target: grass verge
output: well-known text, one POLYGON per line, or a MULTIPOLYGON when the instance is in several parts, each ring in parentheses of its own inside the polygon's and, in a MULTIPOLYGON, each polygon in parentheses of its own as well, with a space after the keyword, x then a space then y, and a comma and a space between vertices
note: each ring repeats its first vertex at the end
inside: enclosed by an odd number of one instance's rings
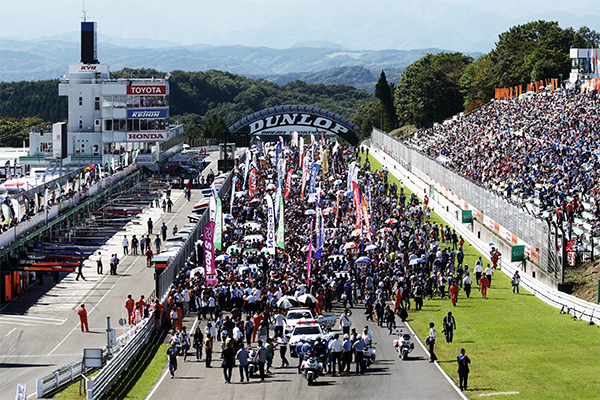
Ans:
MULTIPOLYGON (((496 271, 488 295, 489 299, 483 299, 476 287, 468 300, 461 290, 457 306, 453 308, 449 298, 442 299, 424 300, 423 310, 409 312, 409 322, 421 340, 428 336, 428 323, 434 322, 439 333, 435 351, 440 365, 448 375, 458 382, 456 358, 461 348, 465 348, 472 361, 467 396, 474 398, 493 393, 516 392, 510 399, 591 399, 600 397, 600 330, 598 326, 590 326, 584 321, 574 321, 571 316, 559 314, 559 310, 546 304, 525 290, 518 295, 512 293, 510 278, 500 271, 496 271), (451 310, 457 322, 453 343, 446 343, 442 330, 442 318, 451 310)), ((474 263, 481 254, 467 242, 464 247, 465 263, 473 269, 474 263)), ((380 170, 382 165, 370 155, 371 170, 380 170)), ((432 221, 442 223, 441 217, 432 213, 432 221)), ((390 182, 399 181, 390 173, 390 182)), ((411 192, 405 189, 405 193, 409 196, 411 192)))

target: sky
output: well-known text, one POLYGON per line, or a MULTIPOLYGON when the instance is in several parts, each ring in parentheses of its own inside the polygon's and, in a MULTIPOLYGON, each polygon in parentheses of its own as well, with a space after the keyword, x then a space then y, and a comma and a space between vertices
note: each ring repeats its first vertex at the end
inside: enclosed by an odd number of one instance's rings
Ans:
MULTIPOLYGON (((228 45, 261 46, 282 49, 308 43, 331 43, 349 50, 369 50, 438 48, 466 52, 487 52, 493 48, 499 34, 513 26, 540 19, 558 21, 561 28, 586 26, 600 32, 600 0, 579 0, 575 2, 551 0, 297 0, 168 0, 85 0, 88 20, 98 22, 99 42, 142 47, 159 47, 167 45, 228 45)), ((57 39, 79 42, 79 23, 82 19, 83 0, 0 0, 0 39, 38 40, 57 39)))

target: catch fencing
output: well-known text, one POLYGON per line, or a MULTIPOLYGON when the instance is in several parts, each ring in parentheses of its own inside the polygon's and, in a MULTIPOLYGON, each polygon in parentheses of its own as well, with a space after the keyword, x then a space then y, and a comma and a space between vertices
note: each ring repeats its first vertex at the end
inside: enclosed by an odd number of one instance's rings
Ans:
MULTIPOLYGON (((517 206, 499 197, 487 189, 471 181, 446 167, 435 160, 409 147, 397 139, 377 129, 373 129, 370 143, 380 149, 399 163, 406 169, 426 182, 434 181, 482 213, 487 217, 506 229, 528 245, 532 251, 537 251, 537 263, 540 268, 556 278, 560 276, 561 264, 557 262, 557 258, 549 244, 550 232, 547 223, 531 215, 526 209, 517 206)), ((483 223, 483 216, 479 215, 483 223)))

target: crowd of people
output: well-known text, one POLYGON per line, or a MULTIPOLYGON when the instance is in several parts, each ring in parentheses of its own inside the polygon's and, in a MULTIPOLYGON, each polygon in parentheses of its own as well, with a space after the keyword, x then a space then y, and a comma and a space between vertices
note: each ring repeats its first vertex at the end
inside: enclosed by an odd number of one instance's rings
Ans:
POLYGON ((471 180, 486 187, 500 190, 502 195, 508 198, 518 197, 525 201, 538 201, 542 210, 556 211, 564 216, 582 211, 580 207, 582 201, 591 203, 596 216, 600 215, 600 95, 597 91, 582 93, 572 90, 561 90, 535 94, 526 94, 517 99, 493 101, 456 120, 421 131, 407 143, 471 180), (580 204, 569 204, 575 198, 580 204))
MULTIPOLYGON (((176 371, 177 354, 183 354, 185 361, 192 346, 199 361, 204 354, 206 367, 211 367, 213 351, 220 351, 226 384, 231 381, 231 369, 238 361, 241 379, 250 354, 254 349, 260 367, 262 362, 268 374, 272 367, 274 355, 279 348, 282 367, 290 366, 286 356, 288 344, 283 332, 284 315, 277 305, 282 296, 298 297, 308 293, 317 299, 313 307, 317 314, 334 312, 334 306, 363 307, 367 320, 387 329, 392 335, 398 317, 405 321, 413 301, 417 312, 426 298, 449 296, 456 306, 459 290, 465 288, 469 296, 472 282, 470 267, 464 264, 463 238, 448 226, 438 225, 430 220, 431 209, 413 194, 407 196, 403 186, 388 182, 388 170, 370 172, 366 167, 358 172, 356 180, 368 202, 369 217, 370 232, 357 230, 353 198, 344 191, 350 163, 364 159, 364 150, 333 149, 333 144, 326 144, 330 171, 320 176, 317 189, 323 212, 323 246, 319 250, 310 243, 314 228, 315 202, 308 202, 302 191, 300 175, 294 177, 284 202, 285 246, 272 255, 264 250, 268 212, 264 196, 275 192, 270 184, 276 181, 277 173, 270 157, 255 155, 256 189, 252 197, 244 185, 243 166, 237 169, 237 181, 231 215, 225 219, 227 226, 223 234, 223 246, 214 255, 230 257, 217 265, 218 285, 206 285, 201 254, 196 254, 175 279, 162 317, 175 333, 172 347, 185 349, 181 351, 169 350, 171 375, 176 371), (206 323, 205 328, 187 332, 182 319, 189 312, 196 313, 200 324, 206 323), (321 258, 311 258, 311 267, 307 270, 307 260, 317 250, 321 258), (365 262, 356 262, 360 255, 369 257, 365 262)), ((362 373, 362 347, 374 337, 368 327, 356 330, 347 311, 340 319, 341 335, 330 331, 316 342, 307 344, 323 351, 326 370, 335 373, 334 364, 338 362, 339 371, 350 372, 350 362, 357 362, 356 373, 362 373), (347 355, 338 360, 339 349, 347 355)), ((293 146, 287 154, 287 166, 294 172, 301 171, 301 153, 293 146)), ((489 282, 484 274, 475 284, 485 284, 481 289, 485 298, 489 282)), ((230 191, 222 202, 224 210, 229 208, 230 191)))

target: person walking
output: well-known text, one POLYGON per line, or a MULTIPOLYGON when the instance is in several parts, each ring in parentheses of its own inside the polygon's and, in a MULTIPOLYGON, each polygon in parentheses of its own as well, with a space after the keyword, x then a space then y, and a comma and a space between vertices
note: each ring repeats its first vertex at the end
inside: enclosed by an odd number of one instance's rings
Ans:
POLYGON ((259 339, 257 344, 258 346, 257 354, 259 371, 260 373, 260 382, 264 381, 265 373, 265 366, 267 359, 267 349, 263 346, 263 341, 259 339))
POLYGON ((177 234, 178 230, 177 224, 176 223, 172 229, 172 235, 175 236, 177 234))
POLYGON ((240 382, 244 382, 244 372, 246 377, 246 382, 249 382, 249 373, 248 369, 249 361, 249 354, 244 346, 240 346, 240 348, 236 354, 236 358, 238 362, 240 377, 240 382))
POLYGON ((489 287, 491 287, 492 277, 493 273, 493 269, 490 266, 490 264, 487 264, 487 267, 484 272, 485 272, 485 276, 486 276, 489 282, 489 287))
POLYGON ((430 362, 433 362, 437 360, 437 358, 434 352, 434 348, 437 336, 436 330, 434 328, 434 323, 430 321, 429 325, 430 331, 429 335, 426 339, 426 344, 428 345, 430 356, 430 362))
POLYGON ((342 329, 342 333, 345 334, 349 334, 350 332, 350 328, 352 324, 350 317, 352 315, 351 311, 347 308, 346 308, 343 315, 341 316, 340 321, 340 326, 342 329))
POLYGON ((231 383, 232 370, 235 364, 235 355, 232 342, 229 340, 226 345, 226 346, 221 353, 223 373, 225 379, 225 383, 231 383))
POLYGON ((480 282, 480 280, 483 274, 483 263, 481 259, 481 257, 478 258, 480 259, 476 262, 474 270, 476 278, 475 280, 479 288, 480 282))
POLYGON ((349 334, 344 334, 343 339, 344 339, 343 343, 342 358, 342 366, 340 369, 340 374, 345 371, 349 373, 351 372, 352 352, 352 343, 349 337, 349 334))
POLYGON ((124 256, 129 255, 129 241, 126 235, 125 234, 122 243, 123 248, 124 256))
POLYGON ((279 348, 281 361, 281 367, 279 368, 284 368, 290 365, 288 359, 287 360, 286 355, 288 344, 288 340, 286 336, 282 335, 278 337, 277 342, 279 348))
POLYGON ((153 254, 152 250, 148 248, 145 253, 147 261, 147 267, 150 267, 152 262, 153 254))
POLYGON ((465 292, 467 298, 469 298, 471 293, 471 288, 473 281, 473 280, 470 276, 468 272, 463 280, 463 284, 465 292))
POLYGON ((139 242, 135 234, 132 238, 131 240, 132 254, 134 255, 138 255, 138 246, 139 242))
POLYGON ((172 211, 172 209, 173 203, 170 197, 168 197, 167 200, 167 210, 170 214, 172 211))
MULTIPOLYGON (((80 277, 85 281, 86 280, 82 273, 83 263, 83 259, 80 259, 79 262, 77 269, 77 275, 75 280, 79 280, 79 276, 80 277)), ((100 273, 101 275, 101 270, 100 273)))
POLYGON ((480 285, 480 289, 483 297, 485 300, 487 297, 487 290, 489 286, 489 282, 487 276, 484 275, 480 280, 479 285, 480 285))
POLYGON ((167 351, 168 360, 170 375, 171 373, 171 379, 175 378, 174 377, 174 374, 177 369, 177 360, 178 350, 176 346, 176 342, 174 341, 173 341, 167 351))
POLYGON ((461 348, 460 354, 457 358, 458 363, 459 385, 461 391, 467 390, 468 377, 469 371, 469 365, 471 362, 470 358, 465 354, 465 348, 461 348))
POLYGON ((89 332, 89 329, 87 317, 87 311, 85 308, 85 304, 81 304, 81 306, 77 313, 80 319, 81 331, 84 332, 84 326, 85 328, 85 332, 89 332))
POLYGON ((512 286, 512 290, 513 294, 515 293, 515 289, 516 289, 516 293, 519 294, 520 279, 519 272, 517 271, 515 271, 511 281, 512 286))
POLYGON ((196 351, 196 361, 199 361, 202 357, 202 352, 204 340, 204 336, 201 329, 199 325, 198 325, 195 332, 194 331, 193 341, 193 345, 196 351))
POLYGON ((387 327, 390 335, 392 334, 392 330, 395 324, 395 315, 394 311, 391 310, 390 306, 386 306, 385 316, 386 324, 387 327))
POLYGON ((154 239, 156 251, 157 254, 160 254, 161 240, 158 234, 157 233, 155 240, 154 239))
POLYGON ((165 223, 166 222, 163 222, 161 227, 162 239, 164 241, 166 241, 167 235, 167 227, 165 223))
POLYGON ((452 316, 452 312, 448 312, 448 313, 443 319, 443 331, 445 335, 447 343, 452 343, 453 339, 453 332, 456 328, 455 318, 452 316))
POLYGON ((205 352, 206 356, 205 361, 206 368, 211 368, 212 357, 213 347, 213 337, 211 334, 207 334, 205 340, 204 339, 205 352))
POLYGON ((454 282, 454 280, 451 280, 451 283, 448 289, 448 293, 450 297, 452 303, 454 307, 456 306, 457 302, 458 294, 459 290, 457 285, 454 282))
POLYGON ((148 235, 152 234, 153 226, 153 222, 151 218, 149 218, 147 222, 148 231, 148 235))
POLYGON ((111 267, 110 274, 113 275, 117 275, 117 267, 120 261, 118 258, 116 252, 111 260, 111 267))

